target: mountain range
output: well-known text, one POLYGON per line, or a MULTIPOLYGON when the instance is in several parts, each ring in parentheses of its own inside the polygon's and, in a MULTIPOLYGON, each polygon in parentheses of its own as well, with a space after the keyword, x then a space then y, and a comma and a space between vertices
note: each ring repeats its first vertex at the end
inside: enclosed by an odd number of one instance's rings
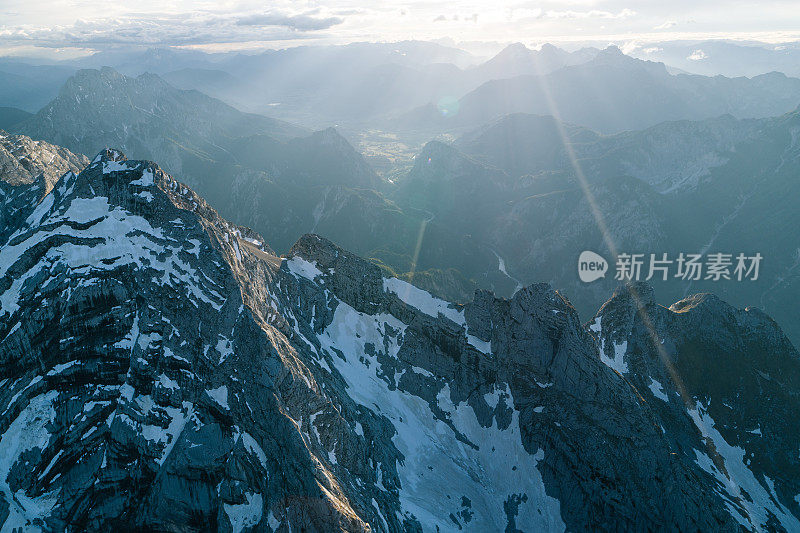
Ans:
POLYGON ((377 176, 364 159, 334 128, 312 133, 279 121, 245 114, 209 97, 193 91, 177 90, 153 74, 131 78, 108 69, 82 71, 66 84, 58 97, 35 116, 17 125, 13 131, 62 145, 77 153, 92 154, 112 143, 137 157, 163 160, 167 171, 183 174, 187 183, 212 202, 224 215, 263 234, 278 250, 286 251, 303 233, 318 230, 342 245, 374 259, 401 274, 411 271, 438 269, 420 274, 421 282, 448 293, 467 295, 474 286, 458 272, 478 271, 503 284, 505 277, 494 269, 495 256, 460 233, 453 233, 445 225, 431 224, 420 247, 420 227, 430 217, 426 211, 414 208, 402 209, 384 195, 393 185, 377 176))
POLYGON ((702 121, 667 122, 645 130, 605 136, 546 117, 514 114, 461 137, 453 146, 436 142, 428 144, 398 190, 423 190, 422 197, 451 198, 453 203, 439 202, 441 210, 456 209, 446 214, 408 194, 397 203, 431 209, 439 216, 447 216, 452 229, 460 228, 502 258, 503 269, 523 284, 544 280, 573 294, 573 304, 587 317, 616 283, 612 276, 586 286, 576 275, 578 257, 584 249, 599 252, 614 263, 609 241, 614 242, 617 253, 667 254, 674 259, 681 253, 762 254, 765 258, 757 280, 651 280, 659 293, 676 300, 696 290, 713 292, 741 306, 760 305, 774 316, 795 342, 800 342, 800 327, 793 302, 800 290, 797 277, 798 249, 790 228, 799 223, 793 201, 800 158, 797 141, 800 130, 800 114, 796 111, 779 117, 756 120, 738 120, 728 116, 702 121), (432 197, 432 183, 438 188, 432 197))
POLYGON ((770 72, 782 72, 791 77, 800 77, 799 61, 800 49, 796 43, 775 44, 764 46, 756 42, 721 40, 680 40, 665 42, 657 42, 634 49, 630 53, 636 57, 660 61, 673 67, 692 73, 710 76, 721 75, 730 77, 743 76, 755 76, 770 72))
MULTIPOLYGON (((622 285, 586 324, 564 294, 543 283, 522 287, 510 300, 479 290, 467 305, 451 304, 384 272, 378 267, 316 235, 304 235, 279 258, 259 234, 225 220, 200 196, 150 161, 129 161, 117 150, 103 150, 83 170, 71 169, 46 192, 45 177, 0 181, 0 197, 9 216, 0 221, 0 518, 3 528, 223 531, 345 530, 352 531, 651 529, 796 530, 800 525, 800 432, 794 422, 800 384, 800 356, 776 323, 757 308, 737 309, 708 294, 691 295, 666 308, 657 304, 652 288, 643 284, 622 285)), ((46 151, 19 137, 18 159, 47 168, 46 151)), ((60 160, 83 164, 80 157, 61 152, 60 160)))
POLYGON ((583 64, 569 65, 549 73, 523 75, 505 79, 494 79, 461 96, 456 103, 444 110, 434 102, 396 117, 399 128, 446 131, 478 126, 508 114, 523 112, 556 116, 565 121, 605 133, 647 128, 662 122, 686 119, 697 120, 730 114, 738 118, 761 118, 779 115, 797 108, 800 103, 800 80, 775 72, 747 78, 710 77, 685 74, 671 74, 664 64, 632 58, 615 47, 608 47, 583 64))
MULTIPOLYGON (((585 48, 570 52, 547 43, 535 50, 516 42, 485 61, 456 48, 428 42, 408 41, 396 43, 354 43, 343 46, 302 46, 256 53, 205 53, 195 50, 158 49, 105 51, 80 59, 50 64, 27 64, 20 60, 0 60, 0 103, 34 113, 57 95, 59 87, 79 69, 109 67, 134 78, 144 74, 155 74, 179 89, 195 89, 241 109, 278 118, 312 129, 339 127, 357 133, 376 129, 401 134, 403 141, 416 144, 446 130, 461 133, 511 112, 560 115, 563 120, 606 133, 649 127, 666 120, 701 119, 729 113, 739 118, 775 116, 792 110, 799 104, 797 72, 787 67, 792 61, 775 62, 765 59, 764 68, 744 73, 712 65, 695 75, 674 68, 670 61, 678 56, 638 53, 639 58, 624 54, 617 48, 585 48), (659 59, 665 62, 647 61, 640 57, 659 59)), ((793 50, 770 51, 763 47, 739 47, 719 42, 710 62, 740 53, 782 54, 791 57, 793 50)), ((709 43, 699 43, 711 52, 709 43)))
POLYGON ((571 293, 573 305, 587 318, 605 300, 616 284, 612 277, 584 286, 575 274, 578 254, 594 249, 613 262, 608 237, 621 252, 650 254, 709 253, 761 253, 765 258, 758 281, 652 280, 659 293, 675 301, 696 290, 713 292, 739 306, 760 305, 776 319, 795 343, 800 343, 800 327, 793 303, 798 289, 798 252, 790 229, 796 218, 792 201, 798 164, 798 112, 767 119, 737 119, 729 114, 705 120, 665 122, 643 130, 605 135, 546 116, 513 113, 463 134, 451 144, 433 141, 420 150, 409 170, 397 173, 391 182, 376 175, 358 152, 333 128, 313 133, 279 121, 247 115, 199 93, 175 89, 153 74, 130 78, 108 69, 83 71, 64 86, 59 97, 14 130, 86 155, 96 152, 111 142, 139 158, 164 160, 166 171, 183 174, 185 181, 229 219, 260 232, 275 249, 285 253, 302 234, 313 231, 383 266, 387 274, 399 276, 451 301, 467 302, 478 286, 508 297, 521 285, 544 280, 571 293), (604 236, 579 178, 583 177, 610 234, 604 236))
POLYGON ((483 63, 459 50, 425 42, 402 42, 390 44, 362 43, 331 47, 299 47, 250 55, 238 55, 170 71, 164 70, 169 61, 137 61, 135 73, 142 71, 144 65, 178 87, 197 89, 246 109, 272 114, 315 128, 331 125, 373 123, 389 114, 408 110, 431 101, 448 100, 462 95, 489 80, 533 73, 547 73, 565 66, 586 61, 594 54, 593 50, 569 53, 548 44, 540 50, 531 50, 520 44, 511 45, 489 60, 483 63))

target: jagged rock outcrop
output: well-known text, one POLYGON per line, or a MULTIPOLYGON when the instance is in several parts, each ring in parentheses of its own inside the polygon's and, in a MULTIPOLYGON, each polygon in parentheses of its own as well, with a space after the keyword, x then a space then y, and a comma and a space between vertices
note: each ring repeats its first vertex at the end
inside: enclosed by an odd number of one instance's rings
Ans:
POLYGON ((788 413, 796 412, 798 355, 772 321, 759 312, 735 310, 708 296, 660 309, 645 293, 633 306, 621 290, 586 327, 566 297, 544 284, 525 287, 508 300, 480 291, 467 306, 452 305, 396 278, 384 278, 378 267, 313 234, 302 237, 285 257, 277 257, 257 233, 226 222, 200 197, 152 163, 128 160, 108 149, 79 174, 67 173, 45 197, 30 192, 36 185, 6 187, 17 214, 5 222, 0 237, 0 518, 4 529, 78 530, 255 531, 609 530, 792 530, 797 528, 797 432, 788 413), (729 400, 752 410, 725 419, 725 428, 711 423, 729 400), (747 371, 740 378, 701 379, 695 372, 723 372, 733 364, 747 371), (663 339, 670 365, 659 366, 653 339, 663 339), (764 445, 745 439, 755 423, 763 429, 764 445), (740 445, 759 462, 734 462, 740 445), (787 413, 786 422, 776 422, 771 412, 787 413), (762 398, 770 410, 756 408, 762 398))
POLYGON ((38 177, 43 177, 46 193, 60 177, 67 172, 79 173, 90 161, 83 155, 77 155, 60 146, 53 145, 43 141, 35 141, 23 135, 12 135, 0 130, 0 181, 11 185, 32 184, 38 177))

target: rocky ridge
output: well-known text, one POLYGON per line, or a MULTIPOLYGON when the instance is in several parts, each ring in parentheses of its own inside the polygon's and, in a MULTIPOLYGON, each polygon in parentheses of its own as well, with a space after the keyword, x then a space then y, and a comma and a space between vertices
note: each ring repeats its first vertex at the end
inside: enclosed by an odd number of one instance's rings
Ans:
POLYGON ((0 130, 0 180, 12 185, 31 184, 39 177, 43 177, 46 191, 50 190, 54 182, 67 172, 78 173, 90 162, 85 156, 73 153, 65 148, 42 141, 35 141, 25 135, 12 135, 0 130))
POLYGON ((126 160, 121 153, 107 149, 81 173, 66 173, 46 196, 34 185, 0 185, 15 215, 0 220, 0 518, 3 528, 202 531, 327 530, 466 530, 551 531, 583 529, 798 529, 799 435, 791 420, 800 400, 800 357, 772 320, 756 310, 737 310, 710 296, 694 296, 667 308, 658 306, 645 285, 620 289, 589 324, 583 325, 567 298, 544 283, 525 287, 508 300, 480 290, 466 306, 452 305, 395 278, 384 278, 378 267, 313 234, 302 237, 285 257, 277 257, 258 234, 223 220, 203 199, 151 162, 126 160))

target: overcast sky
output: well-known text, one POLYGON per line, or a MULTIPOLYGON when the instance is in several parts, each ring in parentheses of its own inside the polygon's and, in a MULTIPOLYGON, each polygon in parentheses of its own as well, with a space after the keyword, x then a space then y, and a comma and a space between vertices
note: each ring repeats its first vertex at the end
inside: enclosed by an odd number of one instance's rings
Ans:
POLYGON ((714 38, 751 39, 773 43, 800 40, 800 1, 665 0, 463 1, 406 1, 367 0, 273 1, 227 0, 213 1, 149 0, 101 2, 82 0, 0 0, 0 54, 26 54, 47 51, 47 55, 66 56, 127 45, 199 47, 208 50, 279 48, 304 43, 330 43, 449 38, 456 42, 483 41, 506 42, 519 41, 533 47, 544 42, 597 44, 714 38))

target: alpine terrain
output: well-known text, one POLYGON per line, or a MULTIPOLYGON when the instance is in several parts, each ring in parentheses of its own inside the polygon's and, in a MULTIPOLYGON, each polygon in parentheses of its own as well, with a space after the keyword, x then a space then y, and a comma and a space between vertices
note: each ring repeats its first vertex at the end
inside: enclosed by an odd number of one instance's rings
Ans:
POLYGON ((519 288, 510 299, 479 291, 463 306, 441 300, 318 236, 304 234, 282 258, 253 230, 227 222, 195 192, 151 162, 127 160, 118 150, 105 149, 90 162, 65 150, 21 137, 3 137, 0 226, 0 522, 3 531, 524 531, 629 530, 800 531, 800 395, 800 355, 772 319, 756 308, 737 309, 708 294, 696 294, 663 308, 647 284, 620 286, 590 321, 583 324, 567 296, 542 283, 519 288))

